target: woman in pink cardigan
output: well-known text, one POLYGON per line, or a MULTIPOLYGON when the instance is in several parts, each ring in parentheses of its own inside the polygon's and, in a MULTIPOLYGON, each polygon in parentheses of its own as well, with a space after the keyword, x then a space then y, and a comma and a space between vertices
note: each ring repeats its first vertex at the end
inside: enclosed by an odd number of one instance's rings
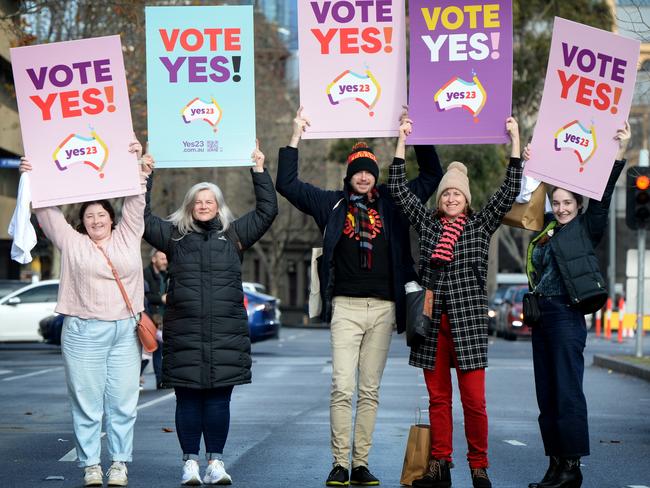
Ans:
MULTIPOLYGON (((84 486, 103 486, 103 477, 100 460, 102 415, 105 419, 108 448, 112 461, 108 474, 108 486, 126 486, 128 482, 126 463, 132 460, 133 431, 139 394, 140 346, 135 330, 135 322, 127 308, 102 249, 114 265, 137 314, 143 311, 144 290, 140 244, 143 235, 146 179, 151 172, 153 161, 149 155, 142 156, 142 146, 136 141, 130 144, 129 151, 137 154, 141 164, 142 193, 124 198, 121 220, 116 224, 114 209, 107 200, 84 202, 79 211, 79 225, 75 228, 67 222, 58 207, 39 208, 34 211, 45 234, 61 253, 61 273, 56 312, 65 315, 62 334, 62 351, 72 412, 75 441, 79 466, 84 468, 84 486)), ((24 172, 33 169, 24 157, 18 170, 24 172)))

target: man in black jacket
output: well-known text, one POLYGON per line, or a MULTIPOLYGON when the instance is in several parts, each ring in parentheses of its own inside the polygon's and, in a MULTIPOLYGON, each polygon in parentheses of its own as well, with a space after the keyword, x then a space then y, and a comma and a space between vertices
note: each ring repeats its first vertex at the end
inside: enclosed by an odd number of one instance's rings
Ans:
MULTIPOLYGON (((331 322, 332 363, 332 388, 330 405, 331 441, 333 467, 326 481, 327 486, 339 486, 347 484, 378 485, 380 481, 368 471, 368 459, 378 404, 378 392, 394 326, 401 333, 405 328, 405 283, 417 279, 410 251, 408 222, 399 212, 385 185, 376 185, 379 174, 377 160, 371 149, 363 143, 356 144, 348 157, 344 189, 340 191, 326 191, 298 180, 298 142, 310 123, 303 117, 301 106, 293 123, 293 133, 289 146, 280 149, 276 189, 295 207, 313 217, 323 235, 323 255, 318 269, 321 287, 322 321, 331 322), (353 445, 350 446, 352 415, 352 400, 357 384, 358 372, 358 393, 353 445)), ((424 203, 434 193, 443 174, 434 146, 415 146, 421 175, 408 184, 410 188, 424 203)), ((400 120, 401 124, 395 157, 404 159, 405 141, 411 122, 404 111, 400 120)))
MULTIPOLYGON (((166 301, 167 279, 167 270, 168 262, 165 253, 154 248, 151 252, 151 264, 144 269, 144 279, 148 286, 145 292, 146 301, 148 302, 150 312, 154 321, 160 330, 162 327, 162 318, 164 311, 166 301)), ((158 347, 153 354, 153 363, 156 380, 157 388, 161 389, 164 387, 162 383, 162 342, 158 340, 158 347)))

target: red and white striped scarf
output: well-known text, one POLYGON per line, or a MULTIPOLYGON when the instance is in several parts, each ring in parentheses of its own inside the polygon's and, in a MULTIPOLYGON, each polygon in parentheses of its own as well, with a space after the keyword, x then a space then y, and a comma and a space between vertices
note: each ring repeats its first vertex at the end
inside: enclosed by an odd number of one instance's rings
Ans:
POLYGON ((443 231, 432 253, 431 260, 431 264, 436 267, 442 266, 451 262, 454 258, 454 248, 459 238, 463 231, 466 221, 466 215, 462 212, 453 222, 449 221, 447 217, 441 217, 441 221, 443 226, 443 231))

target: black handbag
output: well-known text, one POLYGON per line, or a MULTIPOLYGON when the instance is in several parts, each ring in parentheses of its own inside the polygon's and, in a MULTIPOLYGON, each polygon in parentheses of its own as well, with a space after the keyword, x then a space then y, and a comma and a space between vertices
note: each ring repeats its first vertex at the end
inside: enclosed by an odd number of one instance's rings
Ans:
POLYGON ((523 316, 523 320, 525 324, 531 327, 538 325, 541 319, 541 313, 539 303, 539 296, 532 293, 526 293, 523 297, 522 306, 523 316))
POLYGON ((430 327, 430 319, 423 313, 426 290, 417 285, 420 289, 411 288, 410 283, 406 285, 407 292, 405 296, 406 300, 406 344, 411 348, 416 347, 423 343, 428 331, 430 327))

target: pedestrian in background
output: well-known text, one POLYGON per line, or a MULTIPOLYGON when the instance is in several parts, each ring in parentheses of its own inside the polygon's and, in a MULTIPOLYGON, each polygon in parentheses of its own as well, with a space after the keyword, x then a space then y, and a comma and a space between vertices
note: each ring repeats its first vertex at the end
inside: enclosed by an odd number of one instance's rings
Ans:
POLYGON ((512 143, 510 161, 504 182, 481 211, 474 213, 471 208, 471 194, 465 165, 456 161, 450 164, 438 187, 435 210, 429 209, 408 189, 404 161, 397 158, 390 168, 389 188, 400 209, 420 235, 420 276, 422 286, 426 289, 425 312, 431 319, 431 327, 421 343, 411 348, 409 364, 423 369, 428 392, 431 439, 431 457, 428 473, 412 483, 415 488, 447 488, 451 486, 452 438, 452 388, 450 368, 455 366, 460 391, 468 450, 467 456, 474 488, 491 488, 491 483, 487 474, 488 462, 488 425, 485 396, 485 369, 487 365, 488 325, 486 284, 489 245, 491 237, 512 205, 519 191, 522 176, 518 124, 511 116, 504 124, 512 143))
MULTIPOLYGON (((628 122, 614 137, 618 141, 619 149, 603 195, 600 201, 592 199, 583 213, 583 196, 560 188, 551 189, 552 212, 546 215, 545 228, 529 244, 527 256, 529 285, 537 300, 541 314, 541 320, 532 327, 532 345, 536 393, 540 413, 538 419, 546 456, 550 457, 548 469, 540 482, 529 484, 529 488, 579 488, 583 482, 579 458, 589 455, 589 444, 587 406, 583 390, 584 360, 583 354, 587 332, 584 314, 594 312, 603 305, 606 298, 605 284, 594 249, 603 237, 608 221, 609 209, 616 182, 625 164, 622 159, 631 136, 628 122), (584 309, 585 303, 591 297, 603 297, 599 307, 596 303, 591 311, 584 309)), ((528 146, 523 154, 526 160, 530 160, 531 152, 528 146)))
POLYGON ((215 184, 206 182, 198 183, 189 189, 181 206, 166 220, 152 214, 150 204, 153 177, 148 180, 145 212, 145 240, 154 247, 164 252, 169 261, 169 284, 165 298, 163 356, 163 384, 174 388, 176 396, 176 428, 183 455, 182 485, 201 485, 198 460, 201 437, 205 441, 208 464, 203 481, 207 484, 229 484, 233 481, 225 469, 222 456, 229 429, 231 394, 234 386, 251 382, 250 339, 242 286, 240 253, 257 242, 270 227, 278 211, 276 195, 271 177, 264 168, 264 156, 257 147, 251 156, 255 165, 251 171, 257 208, 236 220, 226 204, 222 192, 215 184))
MULTIPOLYGON (((288 146, 280 149, 276 189, 295 207, 313 217, 323 235, 323 255, 318 269, 323 307, 322 321, 331 323, 332 369, 332 384, 330 406, 331 444, 333 467, 326 481, 327 486, 341 486, 349 484, 378 485, 379 481, 367 468, 379 399, 379 389, 394 327, 401 333, 405 328, 405 283, 417 279, 411 255, 408 222, 399 212, 385 185, 377 185, 379 170, 377 159, 371 149, 363 143, 354 145, 348 157, 343 191, 326 191, 298 179, 298 143, 309 125, 300 107, 293 122, 293 133, 288 146), (358 387, 358 392, 354 433, 351 437, 352 415, 352 399, 358 387)), ((415 146, 420 173, 408 186, 421 204, 433 194, 442 176, 442 171, 434 146, 415 146)), ((402 116, 395 157, 403 162, 406 136, 403 127, 408 116, 405 110, 402 116)))
MULTIPOLYGON (((129 145, 129 152, 136 153, 141 163, 142 193, 124 198, 121 221, 117 224, 112 204, 106 200, 84 202, 79 209, 79 223, 75 228, 67 222, 58 206, 33 210, 44 233, 61 253, 61 273, 56 312, 65 316, 62 333, 62 353, 72 413, 75 442, 79 466, 84 468, 84 486, 103 486, 103 475, 100 463, 102 421, 104 417, 108 448, 112 463, 107 473, 109 486, 126 486, 128 482, 126 462, 132 461, 133 435, 139 391, 138 386, 141 348, 137 337, 135 320, 128 309, 105 256, 109 258, 117 270, 136 313, 143 312, 144 291, 140 245, 144 229, 145 183, 154 162, 149 156, 142 157, 142 146, 136 140, 129 145)), ((32 169, 31 163, 24 157, 19 168, 21 173, 32 169)))
POLYGON ((150 310, 152 319, 157 326, 159 333, 157 336, 158 347, 153 353, 152 357, 157 389, 164 388, 162 381, 162 340, 163 318, 165 308, 167 285, 168 285, 167 270, 168 262, 165 253, 154 248, 150 253, 151 262, 144 270, 144 279, 145 283, 148 287, 148 291, 145 292, 145 297, 148 303, 150 310))

